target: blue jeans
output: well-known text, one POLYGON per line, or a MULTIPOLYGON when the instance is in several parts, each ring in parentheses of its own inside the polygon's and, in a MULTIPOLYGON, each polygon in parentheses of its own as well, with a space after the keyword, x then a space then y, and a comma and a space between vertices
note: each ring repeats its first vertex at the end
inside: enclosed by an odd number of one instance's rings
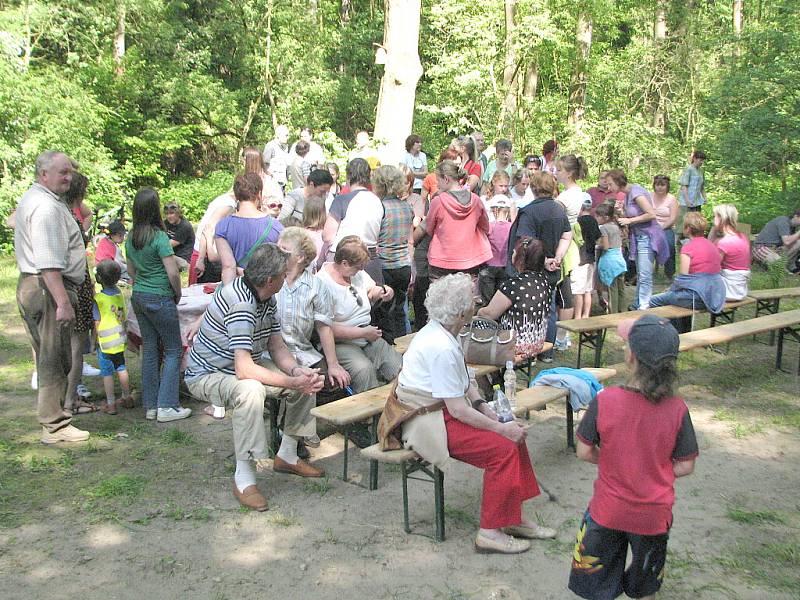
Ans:
POLYGON ((139 324, 142 340, 142 404, 146 410, 179 406, 178 394, 180 365, 182 346, 177 308, 173 298, 135 291, 132 295, 132 305, 139 324), (159 369, 159 341, 163 347, 164 355, 163 365, 159 369))
MULTIPOLYGON (((654 307, 671 305, 702 310, 706 308, 703 302, 695 292, 687 289, 680 289, 676 290, 669 290, 651 297, 650 302, 650 307, 654 307)), ((691 330, 691 325, 692 317, 679 317, 681 318, 671 319, 673 325, 679 333, 684 333, 691 330)))
POLYGON ((675 273, 676 267, 676 260, 675 231, 672 227, 663 231, 669 248, 669 256, 666 263, 664 265, 664 273, 668 278, 672 279, 675 273))
POLYGON ((649 235, 636 235, 636 253, 637 285, 636 290, 637 308, 641 309, 645 309, 649 308, 653 285, 653 278, 655 254, 651 248, 651 241, 649 235))

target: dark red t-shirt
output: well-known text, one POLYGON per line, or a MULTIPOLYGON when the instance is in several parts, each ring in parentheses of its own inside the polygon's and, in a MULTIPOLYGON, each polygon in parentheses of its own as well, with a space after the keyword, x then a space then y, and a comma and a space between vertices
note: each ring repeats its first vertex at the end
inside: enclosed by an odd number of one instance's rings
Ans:
POLYGON ((658 535, 668 531, 672 522, 672 508, 675 499, 673 461, 690 460, 698 455, 697 443, 688 409, 682 398, 674 396, 653 404, 638 392, 618 387, 611 387, 601 391, 591 403, 577 430, 577 437, 586 444, 600 446, 598 473, 589 507, 591 518, 604 527, 641 535, 658 535))

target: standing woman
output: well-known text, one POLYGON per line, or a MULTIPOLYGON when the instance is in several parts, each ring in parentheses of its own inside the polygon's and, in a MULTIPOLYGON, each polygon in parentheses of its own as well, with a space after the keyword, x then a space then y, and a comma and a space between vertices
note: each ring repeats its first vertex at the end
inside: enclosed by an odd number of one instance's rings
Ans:
POLYGON ((629 183, 624 171, 617 168, 608 172, 607 178, 609 191, 613 193, 621 192, 625 193, 624 208, 624 217, 618 218, 618 225, 629 227, 629 257, 635 261, 638 274, 635 300, 631 306, 635 309, 649 309, 652 294, 654 259, 660 264, 667 262, 669 250, 664 232, 658 224, 651 194, 641 186, 629 183))
POLYGON ((460 169, 451 161, 444 161, 436 167, 438 195, 432 199, 430 207, 425 223, 426 230, 432 239, 429 247, 428 256, 431 281, 455 272, 468 272, 476 283, 479 266, 493 257, 488 237, 489 221, 487 213, 480 198, 469 190, 462 188, 460 182, 465 175, 464 169, 460 169))
POLYGON ((675 225, 679 212, 677 200, 670 192, 670 177, 663 175, 656 175, 653 181, 653 194, 652 198, 656 216, 656 220, 664 232, 669 251, 668 261, 664 264, 664 273, 670 280, 674 276, 676 267, 675 262, 675 225))
POLYGON ((424 152, 421 151, 422 141, 420 135, 412 134, 405 141, 406 154, 402 162, 411 170, 414 175, 413 192, 419 194, 421 193, 422 185, 424 179, 428 173, 428 169, 427 158, 424 152))
POLYGON ((479 160, 479 156, 474 138, 469 136, 459 138, 457 148, 460 154, 462 167, 465 172, 464 184, 472 193, 479 193, 483 174, 483 168, 479 160))
MULTIPOLYGON (((283 201, 284 195, 280 186, 268 172, 268 164, 264 166, 262 155, 258 149, 250 147, 244 150, 244 172, 257 174, 262 179, 262 202, 264 206, 275 205, 281 205, 283 201)), ((280 211, 280 206, 277 209, 280 211)))
POLYGON ((182 346, 177 309, 181 296, 181 286, 178 266, 168 237, 164 230, 158 193, 153 188, 141 188, 134 198, 132 231, 126 242, 126 251, 128 271, 134 282, 131 302, 139 324, 142 340, 142 400, 146 413, 146 419, 165 422, 186 418, 191 415, 191 409, 181 407, 178 400, 179 371, 182 346), (163 365, 159 366, 159 342, 163 348, 164 356, 163 365))

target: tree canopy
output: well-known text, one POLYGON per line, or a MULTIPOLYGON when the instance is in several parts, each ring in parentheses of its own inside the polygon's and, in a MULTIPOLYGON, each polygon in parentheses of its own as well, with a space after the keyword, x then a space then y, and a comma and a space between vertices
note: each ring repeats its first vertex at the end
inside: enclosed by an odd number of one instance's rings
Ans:
MULTIPOLYGON (((0 215, 4 218, 31 180, 35 155, 47 148, 63 149, 78 160, 91 181, 89 202, 99 207, 117 206, 141 185, 157 186, 164 198, 182 201, 190 218, 195 217, 212 197, 227 187, 243 146, 264 146, 278 123, 288 123, 295 136, 300 127, 310 124, 327 154, 342 161, 358 129, 373 130, 383 66, 375 64, 375 50, 384 38, 384 4, 368 0, 0 0, 0 215)), ((452 137, 480 128, 490 140, 503 136, 514 141, 516 155, 540 152, 542 143, 555 136, 563 152, 575 152, 587 158, 593 179, 601 168, 623 167, 632 179, 647 185, 657 172, 676 177, 694 147, 708 152, 707 187, 711 202, 732 201, 755 227, 797 203, 800 145, 800 18, 794 0, 727 1, 559 0, 429 0, 422 5, 419 51, 423 74, 417 86, 414 131, 422 135, 428 156, 436 156, 452 137)), ((10 233, 0 228, 0 243, 8 247, 10 233)))

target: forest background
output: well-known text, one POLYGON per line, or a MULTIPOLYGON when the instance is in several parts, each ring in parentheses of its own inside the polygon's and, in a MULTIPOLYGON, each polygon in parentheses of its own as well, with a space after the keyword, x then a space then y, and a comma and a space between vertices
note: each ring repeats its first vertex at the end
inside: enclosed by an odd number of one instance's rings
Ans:
MULTIPOLYGON (((127 203, 140 185, 156 186, 164 199, 180 202, 190 220, 197 220, 209 201, 229 188, 243 146, 263 147, 278 123, 288 123, 295 137, 301 126, 310 125, 327 154, 342 165, 357 130, 372 131, 383 68, 375 63, 376 47, 383 42, 386 4, 371 0, 0 0, 0 224, 33 178, 34 157, 47 147, 63 150, 78 160, 91 181, 88 202, 101 213, 127 203)), ((647 185, 658 172, 676 179, 694 147, 707 151, 706 186, 711 203, 733 202, 753 228, 800 205, 800 12, 797 0, 468 0, 423 0, 419 48, 424 73, 417 86, 414 131, 424 137, 423 149, 433 160, 455 135, 481 129, 489 141, 508 136, 514 143, 516 156, 539 153, 543 142, 555 136, 563 153, 574 152, 587 158, 592 181, 602 168, 623 167, 631 180, 647 185)), ((11 252, 12 232, 0 225, 0 251, 11 252)))

